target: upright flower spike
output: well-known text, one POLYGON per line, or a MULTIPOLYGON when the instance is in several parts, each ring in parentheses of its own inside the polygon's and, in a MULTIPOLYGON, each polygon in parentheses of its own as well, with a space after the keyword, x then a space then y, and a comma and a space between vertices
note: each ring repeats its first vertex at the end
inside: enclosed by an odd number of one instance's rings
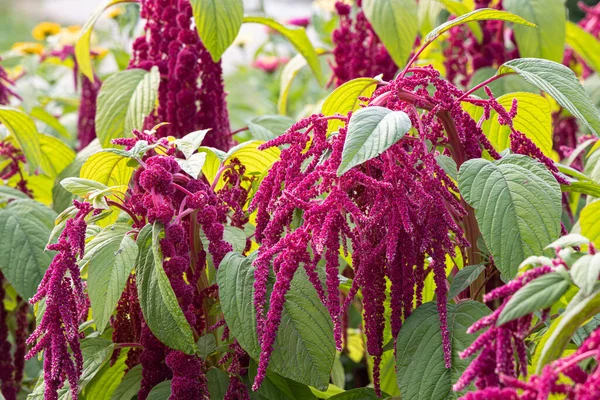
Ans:
POLYGON ((159 135, 181 137, 191 132, 202 129, 211 129, 202 144, 224 150, 231 148, 232 143, 220 61, 215 63, 199 38, 193 23, 191 6, 189 0, 143 0, 141 15, 146 21, 144 35, 136 39, 133 45, 133 57, 130 63, 130 68, 140 68, 149 70, 152 66, 158 66, 162 78, 159 88, 159 105, 157 113, 149 117, 146 122, 147 130, 161 122, 171 123, 159 131, 159 135))
POLYGON ((76 259, 83 257, 85 247, 86 217, 92 210, 91 204, 73 201, 78 211, 75 217, 67 221, 66 226, 55 244, 48 245, 48 250, 58 251, 47 270, 39 286, 36 294, 30 299, 30 303, 34 304, 45 298, 46 309, 39 324, 26 342, 33 346, 25 358, 31 358, 38 353, 44 351, 44 365, 45 399, 58 399, 58 391, 64 384, 65 380, 69 381, 72 398, 77 400, 79 379, 83 369, 83 358, 79 342, 79 323, 87 318, 88 304, 76 259))
POLYGON ((78 113, 78 129, 79 149, 83 149, 93 141, 96 137, 95 120, 97 105, 97 99, 101 86, 101 82, 97 76, 94 82, 92 82, 86 77, 82 75, 81 84, 81 101, 78 113))

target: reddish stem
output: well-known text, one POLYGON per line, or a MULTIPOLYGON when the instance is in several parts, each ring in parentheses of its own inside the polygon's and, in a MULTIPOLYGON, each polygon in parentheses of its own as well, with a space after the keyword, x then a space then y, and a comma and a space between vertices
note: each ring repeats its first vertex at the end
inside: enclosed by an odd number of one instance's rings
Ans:
POLYGON ((133 221, 136 226, 140 226, 140 222, 136 215, 127 207, 124 205, 114 201, 110 200, 107 197, 107 205, 115 207, 125 212, 131 217, 133 221))

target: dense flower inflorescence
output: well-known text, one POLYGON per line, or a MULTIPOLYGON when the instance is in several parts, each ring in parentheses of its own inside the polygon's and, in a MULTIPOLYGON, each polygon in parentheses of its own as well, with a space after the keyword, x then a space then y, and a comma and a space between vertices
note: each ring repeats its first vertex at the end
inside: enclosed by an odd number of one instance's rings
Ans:
POLYGON ((340 17, 340 26, 332 33, 332 40, 336 47, 333 51, 335 61, 332 67, 336 86, 358 77, 372 77, 383 74, 383 79, 392 79, 398 68, 373 30, 364 13, 360 8, 361 2, 357 2, 359 9, 353 18, 352 13, 352 7, 338 0, 335 6, 336 10, 340 17))
POLYGON ((101 85, 101 82, 97 76, 93 83, 88 77, 83 76, 81 80, 81 101, 78 113, 78 129, 79 149, 83 149, 93 141, 96 137, 95 121, 97 100, 101 85))
POLYGON ((56 244, 47 245, 49 250, 58 252, 46 272, 34 297, 30 299, 32 305, 44 299, 46 308, 41 320, 26 343, 34 345, 27 355, 27 360, 43 350, 44 354, 44 367, 45 399, 58 399, 58 391, 63 385, 65 380, 69 381, 73 399, 78 399, 78 384, 83 368, 83 358, 79 342, 80 337, 79 323, 87 317, 89 303, 80 277, 77 259, 83 256, 85 247, 86 217, 92 209, 90 204, 76 201, 74 203, 78 211, 76 216, 68 221, 56 244))
POLYGON ((10 98, 12 97, 21 98, 13 91, 12 87, 14 83, 10 78, 6 70, 0 65, 0 105, 6 105, 10 104, 10 98))
POLYGON ((225 150, 232 144, 220 61, 215 63, 199 38, 192 21, 192 9, 189 1, 185 0, 164 1, 160 0, 143 0, 141 17, 147 20, 144 35, 136 39, 133 45, 134 54, 129 67, 147 69, 157 66, 162 77, 159 89, 159 106, 156 114, 147 118, 147 129, 162 121, 170 123, 160 131, 162 135, 180 137, 190 132, 201 129, 211 129, 203 144, 225 150))

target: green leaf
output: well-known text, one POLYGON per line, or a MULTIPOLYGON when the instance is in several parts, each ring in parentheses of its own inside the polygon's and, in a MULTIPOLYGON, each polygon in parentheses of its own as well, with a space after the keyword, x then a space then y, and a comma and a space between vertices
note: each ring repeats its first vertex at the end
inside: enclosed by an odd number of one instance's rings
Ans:
MULTIPOLYGON (((277 374, 271 372, 267 372, 266 376, 260 388, 255 392, 261 400, 316 400, 316 398, 308 386, 296 382, 290 379, 285 378, 277 374)), ((255 380, 257 372, 257 363, 253 360, 251 360, 248 370, 248 378, 250 382, 255 380)))
POLYGON ((9 201, 21 199, 29 199, 29 197, 21 191, 8 186, 0 186, 0 204, 4 204, 9 202, 9 201))
POLYGON ((214 334, 210 333, 199 338, 197 344, 198 351, 197 354, 203 359, 207 358, 217 350, 217 346, 216 341, 214 334))
MULTIPOLYGON (((135 263, 138 253, 138 247, 128 234, 122 233, 109 238, 92 239, 91 245, 95 240, 101 242, 90 252, 86 252, 86 258, 88 269, 88 291, 90 298, 93 317, 99 332, 102 333, 106 327, 124 289, 128 278, 135 263)), ((109 230, 114 228, 110 226, 109 230)))
POLYGON ((576 117, 590 129, 597 137, 600 133, 600 114, 575 75, 573 71, 561 64, 548 60, 529 58, 513 59, 505 63, 498 70, 498 75, 514 72, 521 76, 528 82, 534 85, 551 96, 563 107, 576 117))
POLYGON ((520 155, 509 155, 496 162, 492 162, 482 159, 469 160, 461 166, 459 173, 459 189, 466 202, 475 209, 478 223, 484 240, 494 259, 496 265, 506 282, 516 275, 520 262, 530 256, 553 252, 544 250, 545 246, 559 237, 562 208, 560 187, 553 176, 543 165, 528 157, 520 155))
POLYGON ((34 295, 52 258, 53 253, 44 251, 46 243, 54 225, 56 213, 47 207, 33 200, 14 200, 0 211, 0 267, 4 275, 22 298, 29 299, 34 295))
POLYGON ((411 123, 410 119, 406 113, 399 111, 392 111, 383 107, 373 106, 375 107, 367 107, 357 111, 352 115, 348 125, 348 132, 346 137, 342 154, 342 159, 336 175, 341 176, 352 168, 381 154, 399 141, 411 128, 411 123))
POLYGON ((459 180, 458 179, 458 171, 456 163, 451 157, 444 155, 437 155, 436 160, 437 164, 442 168, 449 177, 455 181, 459 180))
POLYGON ((600 273, 600 253, 596 253, 595 255, 585 254, 574 263, 570 271, 570 274, 574 283, 580 288, 584 296, 590 295, 593 291, 594 287, 598 281, 600 273))
POLYGON ((159 240, 159 236, 162 231, 162 227, 158 222, 154 226, 146 225, 139 234, 137 240, 139 255, 136 264, 136 270, 138 293, 140 304, 146 323, 155 336, 163 343, 172 349, 179 350, 188 354, 195 354, 197 350, 192 331, 179 305, 168 278, 163 268, 159 240))
POLYGON ((260 140, 265 142, 273 139, 281 135, 295 123, 294 119, 283 115, 265 115, 253 119, 248 122, 248 127, 253 136, 254 139, 260 140))
POLYGON ((155 108, 158 97, 158 92, 161 79, 158 67, 154 66, 149 73, 146 73, 141 81, 136 88, 130 100, 125 119, 124 132, 128 137, 134 129, 142 130, 146 118, 155 108))
MULTIPOLYGON (((281 321, 269 366, 269 370, 291 380, 324 390, 328 387, 330 373, 335 357, 335 344, 333 340, 333 328, 329 314, 317 296, 316 292, 300 267, 291 284, 291 289, 287 294, 281 321)), ((223 313, 231 332, 251 357, 257 360, 261 352, 256 331, 256 318, 253 297, 254 267, 250 266, 256 254, 246 258, 239 254, 231 252, 225 258, 220 265, 217 276, 223 313)))
MULTIPOLYGON (((280 84, 280 89, 277 107, 279 114, 286 115, 287 113, 288 98, 292 83, 301 70, 307 65, 307 59, 301 54, 297 54, 289 61, 285 65, 281 73, 280 84)), ((265 140, 258 137, 255 139, 265 140)))
MULTIPOLYGON (((437 0, 442 3, 449 13, 459 16, 467 14, 471 11, 468 6, 464 3, 460 1, 452 0, 437 0)), ((483 37, 483 33, 480 26, 478 22, 469 22, 468 25, 478 43, 482 43, 483 37)))
POLYGON ((119 356, 113 365, 110 363, 104 363, 98 372, 84 389, 82 398, 92 400, 111 400, 113 394, 118 387, 125 374, 127 367, 126 362, 128 350, 121 350, 119 356))
POLYGON ((105 10, 110 7, 117 4, 134 2, 134 0, 108 0, 98 7, 90 18, 83 27, 75 45, 75 55, 79 71, 93 82, 94 80, 94 74, 91 63, 90 48, 90 41, 93 28, 95 24, 105 10))
POLYGON ((210 129, 205 129, 192 132, 183 137, 184 138, 176 139, 174 142, 178 150, 182 152, 187 160, 197 151, 200 146, 206 135, 210 129))
POLYGON ((71 139, 71 135, 62 123, 55 117, 47 111, 41 106, 36 106, 31 109, 30 116, 44 123, 53 129, 63 138, 69 140, 71 139))
POLYGON ((257 23, 265 25, 277 31, 289 40, 294 47, 306 60, 310 68, 321 85, 324 85, 325 80, 321 66, 318 58, 318 54, 309 39, 304 28, 292 26, 286 26, 278 22, 271 18, 261 17, 252 17, 246 16, 242 21, 246 23, 257 23))
POLYGON ((577 234, 570 234, 563 236, 558 239, 546 247, 546 249, 554 249, 558 248, 563 249, 568 247, 572 247, 577 246, 586 245, 590 243, 589 239, 581 235, 577 234))
POLYGON ((412 51, 418 32, 418 25, 417 4, 416 0, 364 0, 362 6, 365 15, 397 66, 401 68, 405 66, 412 51))
POLYGON ((484 270, 485 272, 485 265, 479 264, 477 265, 473 265, 467 266, 460 270, 454 277, 451 284, 450 288, 448 292, 448 299, 453 299, 464 290, 479 277, 484 270))
POLYGON ((494 10, 496 9, 483 8, 457 17, 433 29, 424 39, 424 44, 427 44, 433 41, 441 35, 456 26, 475 21, 492 20, 501 20, 532 27, 536 25, 519 16, 506 11, 494 10))
POLYGON ((561 185, 561 190, 564 192, 580 193, 588 195, 593 197, 600 198, 600 185, 594 182, 589 182, 573 181, 568 185, 561 185))
MULTIPOLYGON (((155 100, 151 102, 152 98, 156 99, 156 92, 152 93, 155 88, 156 79, 156 72, 149 72, 142 69, 130 69, 113 74, 105 80, 98 95, 96 121, 95 119, 97 136, 103 148, 112 147, 111 140, 117 138, 131 136, 131 130, 125 130, 129 127, 151 112, 155 100)), ((139 125, 133 127, 140 128, 143 126, 139 125)))
POLYGON ((543 347, 539 361, 536 370, 536 374, 540 374, 544 366, 561 357, 576 330, 589 319, 600 312, 600 289, 597 289, 593 294, 585 298, 573 306, 569 305, 568 309, 555 322, 557 325, 552 334, 543 347))
POLYGON ((225 51, 234 41, 242 25, 244 12, 243 0, 190 0, 192 7, 197 30, 202 42, 211 55, 214 62, 218 62, 225 51))
POLYGON ((496 324, 498 326, 509 322, 528 314, 551 307, 555 302, 559 300, 562 296, 569 288, 571 284, 568 274, 555 272, 547 274, 535 279, 528 283, 516 292, 510 299, 501 313, 496 324))
POLYGON ((146 399, 149 400, 165 400, 170 398, 171 394, 171 380, 167 380, 160 383, 152 388, 151 392, 148 395, 146 399))
POLYGON ((40 144, 40 136, 32 119, 26 114, 20 110, 4 106, 0 106, 0 121, 15 137, 27 161, 29 169, 32 174, 41 166, 43 155, 40 144))
MULTIPOLYGON (((512 73, 511 75, 507 75, 500 79, 493 81, 487 85, 492 91, 494 95, 498 97, 515 92, 525 92, 539 94, 539 89, 525 80, 520 76, 512 73)), ((492 67, 484 67, 474 72, 471 78, 469 85, 473 87, 495 76, 497 72, 497 69, 492 67)), ((473 95, 484 98, 487 96, 483 87, 474 92, 473 95)))
POLYGON ((206 153, 197 153, 192 155, 187 159, 176 159, 181 169, 195 179, 199 179, 202 172, 202 169, 205 163, 207 155, 206 153))
POLYGON ((417 308, 404 322, 397 339, 396 357, 397 361, 397 378, 402 400, 431 400, 454 399, 459 396, 451 388, 471 361, 461 359, 458 354, 465 349, 477 338, 478 334, 466 334, 467 329, 475 322, 490 313, 489 309, 483 304, 473 301, 465 301, 457 305, 447 304, 448 329, 451 342, 451 369, 446 369, 444 359, 444 353, 437 305, 433 302, 426 303, 417 308))
POLYGON ((142 370, 141 365, 138 364, 129 371, 123 378, 111 396, 111 400, 130 400, 137 395, 141 387, 142 374, 142 370))
POLYGON ((120 187, 126 190, 132 175, 135 168, 129 164, 130 159, 124 156, 107 150, 95 153, 88 158, 82 166, 80 172, 80 177, 106 185, 108 187, 120 187))
POLYGON ((580 213, 580 217, 579 222, 581 226, 581 231, 582 235, 590 239, 596 246, 600 246, 600 201, 596 201, 587 205, 586 205, 580 213))
MULTIPOLYGON (((322 106, 322 114, 326 116, 332 116, 338 114, 345 117, 350 111, 354 111, 358 109, 360 105, 359 97, 370 97, 376 88, 378 81, 372 78, 358 78, 350 81, 346 82, 334 90, 325 100, 322 106)), ((328 122, 328 133, 334 132, 345 124, 341 121, 337 120, 332 120, 328 122)))
POLYGON ((528 27, 517 25, 514 26, 514 33, 520 55, 524 57, 541 58, 551 60, 557 62, 562 62, 564 50, 565 38, 565 33, 566 11, 563 0, 504 0, 503 5, 504 9, 520 16, 536 24, 538 28, 534 29, 528 27))
POLYGON ((217 368, 211 368, 206 374, 209 393, 211 399, 224 399, 229 385, 229 377, 227 373, 217 368))
POLYGON ((373 388, 359 388, 350 390, 343 392, 328 398, 331 400, 375 400, 379 399, 375 392, 373 388))
POLYGON ((109 188, 101 183, 87 179, 79 178, 67 178, 61 181, 61 185, 68 191, 78 196, 83 197, 87 195, 91 192, 98 190, 104 190, 109 188))
POLYGON ((594 36, 575 23, 568 21, 566 23, 566 42, 578 55, 582 57, 587 64, 595 71, 600 71, 600 41, 594 36))

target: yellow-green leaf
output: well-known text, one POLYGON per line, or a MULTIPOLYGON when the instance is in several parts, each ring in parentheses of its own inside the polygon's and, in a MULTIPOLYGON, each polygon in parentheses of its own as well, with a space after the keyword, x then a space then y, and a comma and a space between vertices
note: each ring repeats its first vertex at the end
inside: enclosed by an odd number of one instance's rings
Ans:
POLYGON ((303 67, 304 68, 307 64, 306 59, 301 54, 297 54, 286 64, 282 71, 281 76, 280 91, 278 101, 278 112, 282 115, 287 115, 287 102, 291 85, 293 81, 303 67))
POLYGON ((129 165, 130 159, 122 155, 114 153, 110 151, 101 151, 92 155, 82 166, 80 174, 81 178, 98 182, 110 187, 121 187, 124 193, 128 185, 134 170, 134 168, 129 165))
POLYGON ((244 7, 242 0, 190 0, 198 33, 203 43, 211 55, 214 62, 219 61, 224 52, 234 41, 241 27, 243 20, 244 7))
POLYGON ((90 41, 93 28, 95 24, 105 10, 110 7, 117 4, 135 2, 134 0, 108 0, 97 8, 90 18, 83 27, 75 45, 75 55, 80 72, 93 82, 94 80, 94 74, 91 63, 90 48, 90 41))
POLYGON ((287 38, 298 52, 304 57, 320 84, 324 86, 325 80, 317 52, 310 41, 304 28, 292 26, 286 26, 278 22, 271 18, 261 17, 244 17, 243 21, 247 23, 257 23, 265 25, 275 30, 287 38))
POLYGON ((15 137, 27 161, 31 173, 33 173, 38 167, 42 165, 42 152, 40 142, 40 136, 32 119, 22 111, 15 108, 0 106, 0 121, 15 137))
POLYGON ((45 175, 54 179, 70 164, 74 161, 76 155, 73 150, 59 139, 48 135, 40 134, 39 137, 40 146, 42 153, 42 163, 41 165, 45 175))
POLYGON ((600 201, 596 201, 589 204, 584 207, 580 214, 580 218, 579 222, 581 226, 581 234, 586 237, 590 239, 596 246, 600 246, 600 201))
MULTIPOLYGON (((376 88, 377 80, 372 78, 358 78, 347 82, 335 89, 325 100, 322 107, 322 113, 326 116, 331 116, 337 114, 345 116, 350 112, 358 109, 360 102, 359 97, 370 97, 376 88)), ((328 127, 329 134, 337 129, 344 124, 338 120, 330 120, 328 127)))
POLYGON ((594 36, 573 22, 568 21, 566 25, 566 42, 577 54, 581 56, 590 67, 597 72, 600 71, 600 41, 594 36))
MULTIPOLYGON (((453 0, 436 0, 443 4, 446 9, 452 14, 459 16, 467 14, 471 11, 464 2, 453 0)), ((483 35, 480 24, 476 22, 469 22, 468 25, 476 39, 478 43, 481 43, 483 39, 483 35)))

